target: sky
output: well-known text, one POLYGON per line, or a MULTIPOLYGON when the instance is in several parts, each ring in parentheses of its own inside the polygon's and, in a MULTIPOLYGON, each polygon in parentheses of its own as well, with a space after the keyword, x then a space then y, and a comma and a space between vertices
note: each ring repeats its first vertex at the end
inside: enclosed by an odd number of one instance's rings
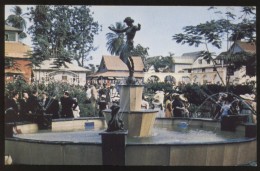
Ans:
MULTIPOLYGON (((87 64, 91 63, 92 64, 99 65, 102 57, 102 55, 111 55, 107 50, 106 43, 106 33, 111 32, 108 28, 108 26, 113 25, 117 22, 122 22, 127 17, 134 19, 134 25, 141 24, 141 30, 136 33, 134 40, 134 45, 140 44, 144 47, 149 47, 148 53, 150 57, 155 56, 169 56, 169 53, 173 53, 176 56, 180 56, 184 53, 206 50, 204 45, 196 48, 192 46, 177 44, 172 38, 172 36, 179 33, 183 33, 183 27, 190 25, 194 26, 207 21, 220 19, 224 15, 215 14, 212 10, 208 10, 209 6, 107 6, 98 5, 94 6, 90 6, 90 10, 94 12, 93 17, 102 27, 102 32, 95 36, 94 46, 99 48, 95 51, 88 54, 93 57, 93 60, 87 61, 87 64)), ((238 7, 228 7, 223 6, 217 8, 225 12, 231 9, 235 14, 239 14, 240 8, 238 7)), ((227 50, 225 42, 220 50, 209 46, 209 51, 214 52, 218 55, 220 53, 227 50)), ((10 9, 14 7, 14 5, 5 5, 5 18, 11 14, 10 9)), ((27 38, 23 42, 28 45, 32 45, 29 34, 27 38)), ((27 7, 30 5, 18 5, 23 8, 23 13, 27 12, 27 7)), ((27 19, 27 28, 32 24, 27 19)))

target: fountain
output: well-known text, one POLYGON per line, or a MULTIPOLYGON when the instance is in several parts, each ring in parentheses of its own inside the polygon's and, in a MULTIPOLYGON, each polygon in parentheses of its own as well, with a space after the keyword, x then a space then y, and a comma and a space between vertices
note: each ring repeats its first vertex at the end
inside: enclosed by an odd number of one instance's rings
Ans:
POLYGON ((18 123, 17 127, 21 130, 22 134, 13 135, 13 137, 5 137, 5 153, 11 155, 14 164, 59 165, 148 165, 181 166, 233 166, 246 164, 256 160, 257 143, 255 127, 241 122, 236 124, 235 131, 222 130, 220 121, 204 118, 158 118, 154 119, 155 115, 154 110, 141 110, 137 104, 140 99, 142 85, 123 85, 121 88, 121 97, 127 97, 127 95, 136 98, 130 98, 120 101, 121 110, 117 111, 118 117, 124 116, 122 120, 125 124, 117 130, 108 131, 108 124, 111 119, 110 114, 111 110, 106 110, 105 118, 93 118, 61 119, 53 120, 51 129, 41 130, 36 123, 18 123), (111 152, 119 157, 112 157, 111 152), (145 122, 149 122, 147 126, 143 126, 145 122))
MULTIPOLYGON (((125 62, 129 69, 129 76, 126 81, 127 84, 121 85, 120 92, 121 99, 119 106, 114 106, 110 109, 104 110, 105 118, 93 118, 59 119, 53 120, 51 124, 51 129, 44 130, 40 130, 36 123, 18 123, 17 127, 21 130, 22 134, 11 136, 5 138, 5 153, 11 155, 14 164, 38 165, 143 165, 184 166, 233 166, 246 164, 252 161, 256 161, 256 152, 257 145, 256 134, 246 135, 249 130, 246 124, 237 123, 235 131, 228 131, 222 130, 218 121, 210 119, 194 118, 155 118, 157 111, 153 110, 141 110, 141 104, 143 85, 137 85, 133 76, 134 66, 131 62, 131 56, 127 56, 129 48, 131 50, 133 37, 136 31, 140 30, 141 26, 139 23, 138 26, 134 26, 134 34, 127 35, 127 43, 122 54, 120 54, 120 58, 125 62)), ((130 28, 133 20, 128 16, 125 21, 130 28)))

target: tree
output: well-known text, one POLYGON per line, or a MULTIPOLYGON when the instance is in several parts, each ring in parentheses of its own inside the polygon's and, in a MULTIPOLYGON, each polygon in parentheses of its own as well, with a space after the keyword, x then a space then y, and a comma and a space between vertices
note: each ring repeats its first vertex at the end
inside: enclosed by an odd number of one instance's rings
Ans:
POLYGON ((78 63, 79 66, 84 66, 84 61, 89 60, 92 58, 88 54, 92 51, 98 50, 96 49, 98 48, 93 46, 94 36, 98 34, 98 33, 102 28, 94 19, 92 16, 93 12, 91 13, 90 9, 88 7, 84 6, 79 6, 81 7, 74 7, 74 8, 71 12, 73 17, 71 17, 70 21, 71 29, 69 33, 68 34, 68 40, 67 38, 68 44, 68 49, 72 50, 74 58, 78 63))
POLYGON ((168 55, 170 56, 164 56, 166 57, 160 56, 158 56, 150 58, 147 59, 146 63, 147 71, 152 65, 154 68, 155 72, 159 72, 161 71, 165 72, 169 72, 171 71, 174 64, 174 61, 172 57, 172 54, 168 55))
POLYGON ((145 48, 139 44, 135 47, 134 48, 132 54, 134 56, 140 56, 144 64, 144 70, 147 70, 147 64, 146 60, 149 55, 148 52, 149 48, 147 47, 145 48))
POLYGON ((19 39, 23 39, 27 37, 26 33, 24 32, 26 28, 26 22, 24 18, 27 13, 23 14, 21 7, 17 6, 14 6, 11 10, 12 13, 13 11, 13 14, 9 15, 5 21, 6 24, 11 26, 22 30, 23 32, 19 34, 19 39))
POLYGON ((74 6, 62 5, 56 6, 42 5, 38 5, 34 8, 31 8, 30 15, 30 19, 34 24, 29 28, 29 32, 32 36, 34 47, 33 60, 34 58, 35 63, 48 59, 51 57, 55 58, 55 64, 59 67, 67 62, 71 62, 72 60, 76 60, 79 66, 83 66, 86 59, 90 51, 95 50, 93 46, 94 37, 100 29, 98 22, 95 22, 92 16, 92 14, 89 8, 85 6, 74 6))
MULTIPOLYGON (((241 13, 242 15, 238 17, 229 11, 225 12, 225 17, 218 20, 213 20, 194 26, 187 26, 183 27, 185 34, 181 33, 173 35, 173 40, 176 40, 177 43, 186 44, 197 47, 200 45, 205 45, 206 50, 201 52, 200 56, 203 56, 204 59, 213 61, 215 68, 216 66, 216 62, 214 57, 213 59, 214 53, 210 52, 208 48, 208 44, 218 48, 222 48, 223 41, 227 41, 227 52, 225 56, 225 59, 228 64, 228 69, 238 69, 242 67, 240 66, 246 65, 247 60, 241 60, 241 56, 245 59, 251 59, 254 54, 242 53, 238 54, 232 53, 234 51, 231 49, 228 51, 230 43, 243 39, 249 42, 254 42, 256 37, 256 24, 255 7, 242 7, 241 13), (239 56, 240 58, 235 58, 239 56)), ((226 78, 227 88, 229 84, 229 77, 226 78)), ((214 7, 210 7, 209 10, 218 10, 214 7)), ((215 11, 215 13, 222 14, 222 11, 215 11)))
MULTIPOLYGON (((108 40, 106 44, 107 48, 107 49, 111 54, 112 55, 120 55, 120 53, 125 43, 125 35, 124 33, 120 33, 110 32, 106 34, 107 41, 108 40)), ((149 54, 148 53, 149 48, 147 46, 146 48, 139 44, 137 44, 131 52, 132 56, 140 56, 144 64, 146 71, 146 59, 149 54)), ((121 22, 116 22, 116 24, 115 25, 111 25, 112 29, 119 30, 126 28, 125 24, 124 24, 121 22)))
MULTIPOLYGON (((106 34, 106 36, 107 40, 108 40, 106 44, 107 48, 108 51, 113 55, 119 55, 125 43, 125 37, 124 33, 120 33, 110 32, 106 34)), ((126 25, 121 22, 116 22, 116 24, 115 25, 111 25, 112 29, 121 30, 127 27, 126 26, 126 25)))
POLYGON ((33 22, 32 26, 28 28, 28 33, 31 34, 32 40, 34 46, 33 49, 34 49, 32 55, 32 63, 36 65, 40 64, 43 60, 50 59, 48 58, 52 55, 51 50, 52 35, 52 31, 51 27, 52 23, 51 21, 52 19, 50 6, 44 5, 37 5, 34 10, 31 6, 30 11, 30 16, 29 20, 33 22))

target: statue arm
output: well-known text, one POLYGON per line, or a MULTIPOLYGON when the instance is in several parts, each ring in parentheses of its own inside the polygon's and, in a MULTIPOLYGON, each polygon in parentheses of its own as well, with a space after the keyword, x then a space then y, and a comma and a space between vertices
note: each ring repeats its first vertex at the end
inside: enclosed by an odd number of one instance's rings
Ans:
POLYGON ((141 30, 141 24, 138 23, 137 29, 138 31, 141 30))
POLYGON ((108 28, 113 31, 117 33, 122 33, 126 31, 127 29, 127 28, 120 30, 119 29, 115 29, 109 26, 108 28))

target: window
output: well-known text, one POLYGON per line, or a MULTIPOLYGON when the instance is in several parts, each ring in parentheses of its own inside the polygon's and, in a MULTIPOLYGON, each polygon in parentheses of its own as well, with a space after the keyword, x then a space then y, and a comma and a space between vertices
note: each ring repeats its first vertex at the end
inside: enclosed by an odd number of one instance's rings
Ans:
POLYGON ((214 66, 213 71, 217 71, 217 68, 215 67, 214 66))
POLYGON ((202 72, 205 72, 205 68, 202 68, 202 72))
POLYGON ((62 81, 67 81, 67 76, 62 76, 62 81))
POLYGON ((8 34, 5 34, 5 41, 8 41, 8 36, 9 38, 8 34))
POLYGON ((199 59, 198 62, 200 64, 202 64, 202 59, 199 59))
POLYGON ((8 41, 16 41, 16 33, 14 32, 8 32, 6 33, 5 34, 5 40, 8 41))
POLYGON ((191 69, 188 69, 188 73, 191 73, 191 69))
POLYGON ((210 64, 210 60, 207 60, 207 64, 210 64))

